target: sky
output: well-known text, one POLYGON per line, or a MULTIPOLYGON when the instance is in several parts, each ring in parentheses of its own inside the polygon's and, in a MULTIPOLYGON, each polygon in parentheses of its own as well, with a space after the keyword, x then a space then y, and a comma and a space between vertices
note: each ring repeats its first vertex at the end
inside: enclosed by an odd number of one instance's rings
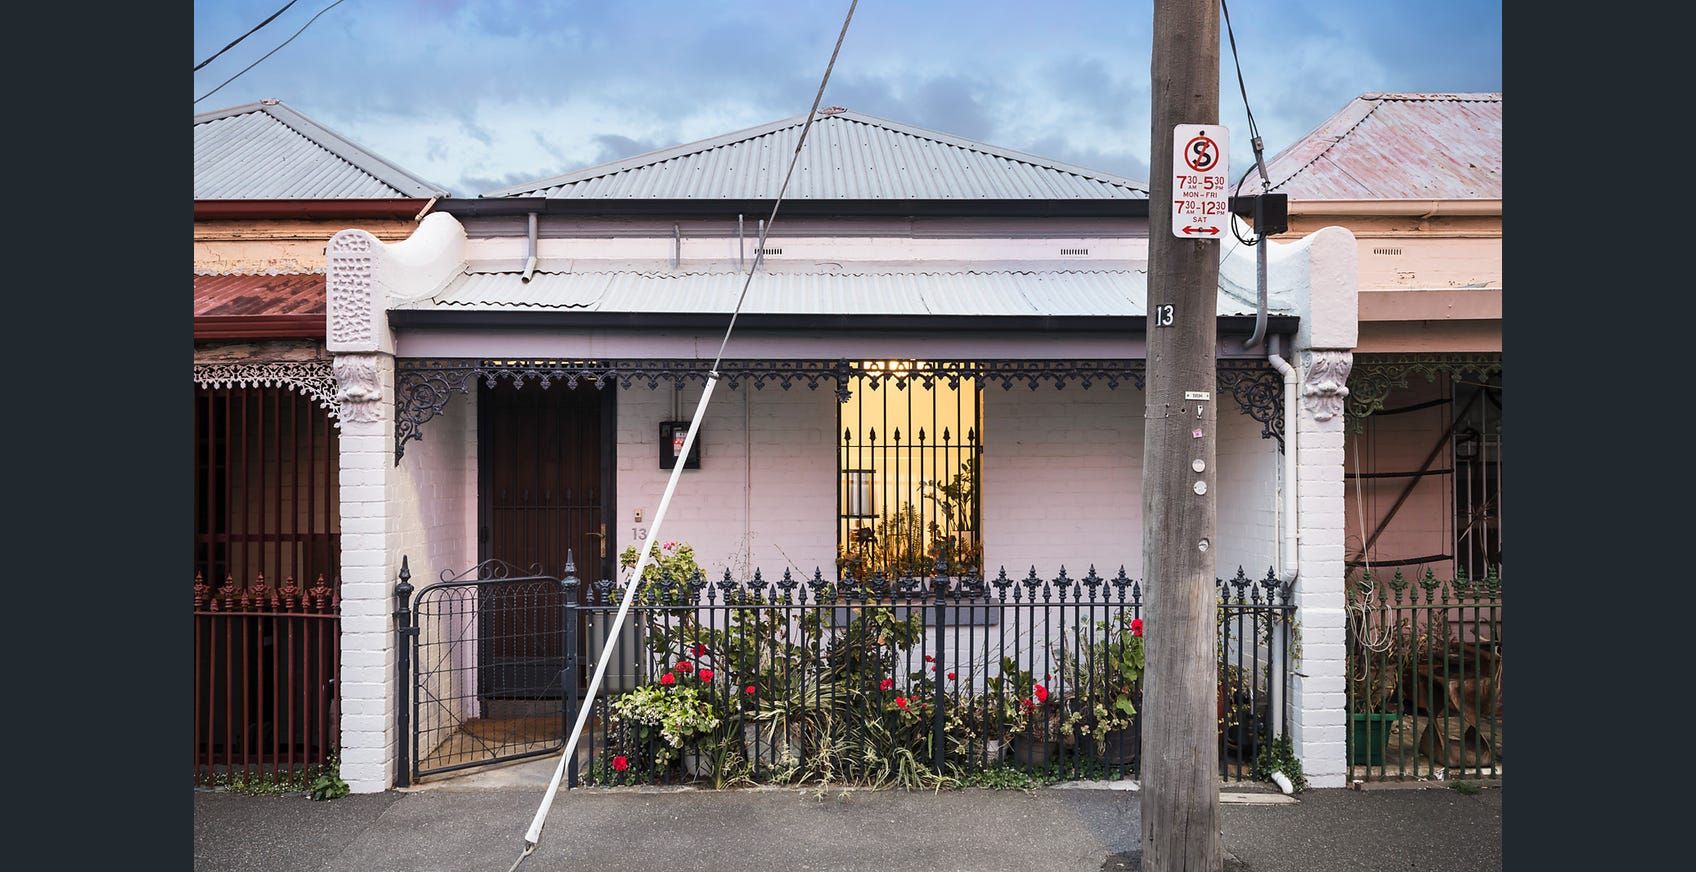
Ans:
MULTIPOLYGON (((847 8, 847 0, 589 0, 344 0, 268 59, 193 106, 196 114, 274 97, 365 147, 460 197, 803 114, 810 105, 847 8)), ((824 97, 827 104, 1142 180, 1148 178, 1152 2, 964 0, 861 0, 824 97)), ((1237 0, 1230 9, 1248 95, 1270 159, 1363 92, 1502 90, 1500 0, 1237 0)), ((202 97, 285 40, 333 0, 300 0, 274 21, 193 75, 193 100, 202 97)), ((196 0, 193 63, 199 63, 281 7, 288 0, 196 0)), ((1229 45, 1221 36, 1221 120, 1230 129, 1233 176, 1253 160, 1229 45)))

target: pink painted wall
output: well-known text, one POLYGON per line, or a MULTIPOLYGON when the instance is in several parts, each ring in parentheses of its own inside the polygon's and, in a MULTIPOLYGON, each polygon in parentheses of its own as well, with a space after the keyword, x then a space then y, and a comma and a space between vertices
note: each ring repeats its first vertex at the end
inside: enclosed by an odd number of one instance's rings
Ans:
MULTIPOLYGON (((1447 427, 1452 410, 1446 405, 1395 415, 1370 415, 1361 433, 1348 432, 1345 437, 1345 471, 1410 472, 1417 470, 1447 427)), ((1453 493, 1449 475, 1423 476, 1366 557, 1373 560, 1393 560, 1448 553, 1453 551, 1453 493)), ((1345 543, 1349 560, 1358 559, 1363 542, 1409 484, 1410 478, 1345 480, 1345 543)), ((1408 387, 1393 391, 1385 402, 1388 409, 1439 399, 1445 389, 1416 374, 1410 377, 1408 387)), ((1453 560, 1401 568, 1411 578, 1429 565, 1438 576, 1446 579, 1453 571, 1453 560)), ((1445 469, 1453 467, 1451 451, 1446 445, 1431 468, 1445 469)), ((1353 568, 1348 577, 1358 578, 1362 570, 1353 568)))

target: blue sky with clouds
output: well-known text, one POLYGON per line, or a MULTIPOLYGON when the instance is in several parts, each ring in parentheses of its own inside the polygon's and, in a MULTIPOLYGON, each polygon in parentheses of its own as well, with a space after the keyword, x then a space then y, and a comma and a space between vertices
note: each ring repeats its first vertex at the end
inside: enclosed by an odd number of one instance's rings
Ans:
MULTIPOLYGON (((844 0, 625 0, 346 0, 269 59, 194 107, 198 113, 273 96, 423 177, 463 196, 800 114, 808 108, 848 3, 844 0)), ((829 104, 1141 179, 1148 178, 1151 2, 964 0, 862 0, 824 99, 829 104)), ((1236 0, 1231 9, 1249 93, 1270 157, 1364 91, 1501 91, 1500 0, 1236 0)), ((284 40, 332 0, 304 0, 194 76, 192 99, 201 96, 284 40)), ((194 16, 195 64, 276 10, 286 0, 196 0, 194 16)), ((1222 119, 1233 131, 1232 166, 1247 169, 1247 128, 1227 44, 1222 58, 1222 119)))

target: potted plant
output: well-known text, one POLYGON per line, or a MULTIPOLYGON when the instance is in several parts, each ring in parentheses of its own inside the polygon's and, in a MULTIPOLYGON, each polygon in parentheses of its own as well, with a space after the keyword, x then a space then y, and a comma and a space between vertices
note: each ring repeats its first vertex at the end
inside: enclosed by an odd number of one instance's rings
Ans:
POLYGON ((1374 669, 1368 657, 1350 657, 1349 669, 1350 733, 1348 747, 1349 765, 1383 765, 1389 732, 1401 715, 1391 707, 1399 684, 1397 672, 1387 669, 1374 669))
POLYGON ((623 694, 612 702, 612 707, 623 724, 632 729, 633 738, 645 745, 657 743, 653 756, 654 763, 663 766, 680 758, 686 773, 692 777, 708 777, 714 772, 709 757, 699 751, 698 741, 720 727, 724 720, 712 702, 711 681, 714 675, 708 670, 697 670, 685 661, 662 672, 656 681, 623 694))
POLYGON ((1062 743, 1084 718, 1080 712, 1067 712, 1057 695, 1051 692, 1045 682, 1037 682, 1029 671, 1020 669, 1011 657, 1003 658, 1002 675, 990 679, 991 687, 1003 701, 1015 762, 1032 767, 1043 767, 1057 759, 1062 743))
MULTIPOLYGON (((634 614, 624 624, 609 656, 608 668, 603 679, 606 689, 614 693, 632 690, 647 679, 647 670, 638 653, 645 647, 654 647, 656 636, 665 634, 667 618, 661 611, 634 614)), ((701 576, 694 550, 687 543, 669 541, 650 547, 651 558, 637 595, 637 602, 649 604, 682 603, 692 580, 701 576)), ((591 610, 587 628, 589 652, 605 651, 607 633, 613 617, 612 610, 591 610)), ((638 558, 636 546, 628 546, 619 556, 619 566, 626 572, 633 570, 638 558)))
POLYGON ((1142 689, 1141 685, 1146 659, 1143 636, 1143 621, 1122 612, 1115 621, 1096 624, 1101 635, 1076 658, 1077 674, 1073 683, 1078 689, 1086 716, 1080 731, 1093 740, 1091 751, 1098 760, 1113 765, 1135 764, 1140 755, 1140 725, 1137 718, 1142 689))

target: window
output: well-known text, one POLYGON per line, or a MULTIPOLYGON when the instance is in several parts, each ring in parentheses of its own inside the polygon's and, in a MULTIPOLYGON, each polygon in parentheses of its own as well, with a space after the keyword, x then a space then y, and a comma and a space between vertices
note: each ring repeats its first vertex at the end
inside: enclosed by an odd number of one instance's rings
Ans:
POLYGON ((925 363, 912 361, 866 361, 850 386, 852 398, 839 407, 838 508, 838 571, 843 577, 865 579, 880 571, 889 576, 933 576, 940 558, 951 576, 983 571, 980 508, 981 402, 976 378, 934 379, 926 385, 925 363))

